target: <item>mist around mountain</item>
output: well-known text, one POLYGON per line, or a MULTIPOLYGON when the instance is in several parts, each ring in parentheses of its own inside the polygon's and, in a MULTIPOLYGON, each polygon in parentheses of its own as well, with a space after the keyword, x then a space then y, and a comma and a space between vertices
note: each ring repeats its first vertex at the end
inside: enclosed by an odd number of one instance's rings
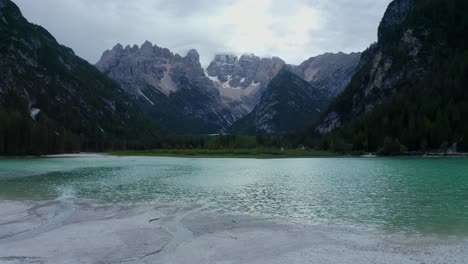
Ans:
MULTIPOLYGON (((193 49, 184 57, 146 41, 141 47, 117 44, 113 49, 104 52, 101 59, 96 65, 101 71, 119 83, 127 93, 128 97, 137 100, 142 108, 159 123, 171 133, 182 134, 205 134, 229 132, 242 133, 234 127, 240 127, 237 122, 245 122, 244 118, 263 105, 272 103, 270 83, 282 69, 287 68, 300 78, 321 90, 324 95, 313 99, 306 104, 301 97, 301 91, 292 91, 290 100, 299 102, 292 108, 283 110, 303 112, 306 117, 311 110, 316 112, 338 95, 350 81, 359 61, 360 53, 346 54, 341 53, 335 54, 330 53, 308 59, 300 65, 288 65, 278 57, 261 58, 253 54, 246 54, 239 57, 227 54, 217 54, 205 71, 200 65, 198 52, 193 49), (318 106, 316 99, 322 100, 318 106), (269 98, 267 103, 265 98, 269 98)), ((241 132, 281 134, 296 132, 313 124, 314 119, 310 120, 301 119, 293 122, 302 124, 292 131, 287 123, 269 124, 263 123, 253 125, 275 127, 275 129, 257 130, 248 129, 241 132)), ((292 84, 282 82, 283 89, 300 89, 292 84)), ((271 120, 268 116, 253 120, 271 120)), ((270 114, 264 111, 265 116, 270 114)))

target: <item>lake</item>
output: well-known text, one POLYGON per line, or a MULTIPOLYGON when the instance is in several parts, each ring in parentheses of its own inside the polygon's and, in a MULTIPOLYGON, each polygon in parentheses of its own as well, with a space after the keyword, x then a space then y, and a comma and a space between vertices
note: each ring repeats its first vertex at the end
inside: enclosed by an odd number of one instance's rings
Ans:
POLYGON ((196 204, 205 210, 225 213, 280 217, 290 221, 315 225, 339 225, 362 229, 375 229, 383 231, 468 236, 468 159, 460 158, 334 158, 292 159, 216 159, 192 158, 125 157, 94 156, 77 158, 40 158, 0 159, 0 200, 31 200, 36 201, 70 199, 117 203, 150 202, 175 202, 196 204))

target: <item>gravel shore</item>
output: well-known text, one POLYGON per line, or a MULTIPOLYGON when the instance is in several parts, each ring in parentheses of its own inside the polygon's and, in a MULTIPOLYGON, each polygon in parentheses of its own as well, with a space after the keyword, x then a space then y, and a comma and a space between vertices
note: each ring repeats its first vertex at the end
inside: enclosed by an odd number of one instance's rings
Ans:
POLYGON ((168 204, 99 204, 86 201, 64 200, 60 201, 29 202, 7 201, 0 202, 0 263, 54 263, 58 264, 125 263, 175 263, 179 264, 236 263, 268 264, 275 263, 412 263, 464 263, 468 258, 467 241, 462 239, 443 239, 424 237, 393 236, 388 234, 350 231, 289 223, 283 220, 249 216, 227 215, 208 212, 196 207, 168 204))

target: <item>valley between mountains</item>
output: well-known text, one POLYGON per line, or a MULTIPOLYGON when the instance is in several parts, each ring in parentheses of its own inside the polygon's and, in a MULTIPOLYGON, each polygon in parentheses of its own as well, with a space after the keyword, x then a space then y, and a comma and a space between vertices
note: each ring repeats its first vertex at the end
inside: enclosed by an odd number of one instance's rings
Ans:
POLYGON ((102 72, 119 83, 128 96, 138 101, 145 111, 171 132, 181 134, 195 134, 206 133, 211 134, 228 132, 254 135, 260 133, 283 134, 296 132, 311 125, 323 108, 343 90, 350 81, 359 62, 360 53, 346 54, 326 54, 311 58, 300 65, 289 65, 278 57, 261 58, 252 54, 246 54, 239 57, 234 55, 224 54, 216 55, 205 71, 200 64, 200 56, 196 50, 190 50, 184 57, 146 41, 142 46, 123 46, 118 44, 110 50, 105 51, 100 60, 96 65, 102 72), (293 110, 302 113, 301 117, 296 116, 291 122, 284 120, 280 124, 269 121, 277 118, 284 113, 275 109, 277 105, 296 103, 293 110), (270 83, 274 80, 281 83, 282 88, 292 91, 289 97, 283 97, 273 92, 276 83, 270 83), (288 80, 282 80, 290 75, 302 80, 298 88, 289 86, 288 80), (249 128, 242 127, 251 114, 257 116, 249 128), (261 113, 253 112, 256 107, 263 109, 261 113), (281 72, 288 72, 288 74, 278 74, 281 72))
POLYGON ((314 149, 343 153, 378 152, 382 154, 468 152, 468 123, 463 121, 468 114, 468 75, 467 2, 462 0, 395 0, 390 3, 378 27, 378 40, 361 53, 328 53, 308 58, 300 65, 291 65, 278 57, 260 57, 253 54, 217 54, 205 68, 200 64, 200 55, 195 48, 182 55, 147 41, 140 46, 118 44, 103 53, 101 58, 94 66, 80 58, 69 48, 62 45, 43 27, 30 23, 11 0, 0 0, 0 155, 34 155, 86 151, 125 150, 144 150, 158 148, 198 148, 231 149, 235 148, 314 149))

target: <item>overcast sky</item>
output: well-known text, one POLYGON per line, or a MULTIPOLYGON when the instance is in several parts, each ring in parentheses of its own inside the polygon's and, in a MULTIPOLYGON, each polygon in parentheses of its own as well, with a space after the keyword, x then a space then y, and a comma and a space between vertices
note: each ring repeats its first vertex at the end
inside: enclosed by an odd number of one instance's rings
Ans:
POLYGON ((104 50, 112 48, 116 43, 140 45, 146 40, 184 56, 190 48, 196 48, 201 54, 202 64, 206 66, 216 53, 254 53, 260 56, 277 56, 292 64, 297 64, 312 56, 327 52, 345 52, 362 51, 377 39, 377 26, 391 0, 38 0, 12 0, 19 5, 25 17, 30 21, 43 26, 56 37, 59 42, 74 49, 77 54, 93 63, 97 62, 104 50))

